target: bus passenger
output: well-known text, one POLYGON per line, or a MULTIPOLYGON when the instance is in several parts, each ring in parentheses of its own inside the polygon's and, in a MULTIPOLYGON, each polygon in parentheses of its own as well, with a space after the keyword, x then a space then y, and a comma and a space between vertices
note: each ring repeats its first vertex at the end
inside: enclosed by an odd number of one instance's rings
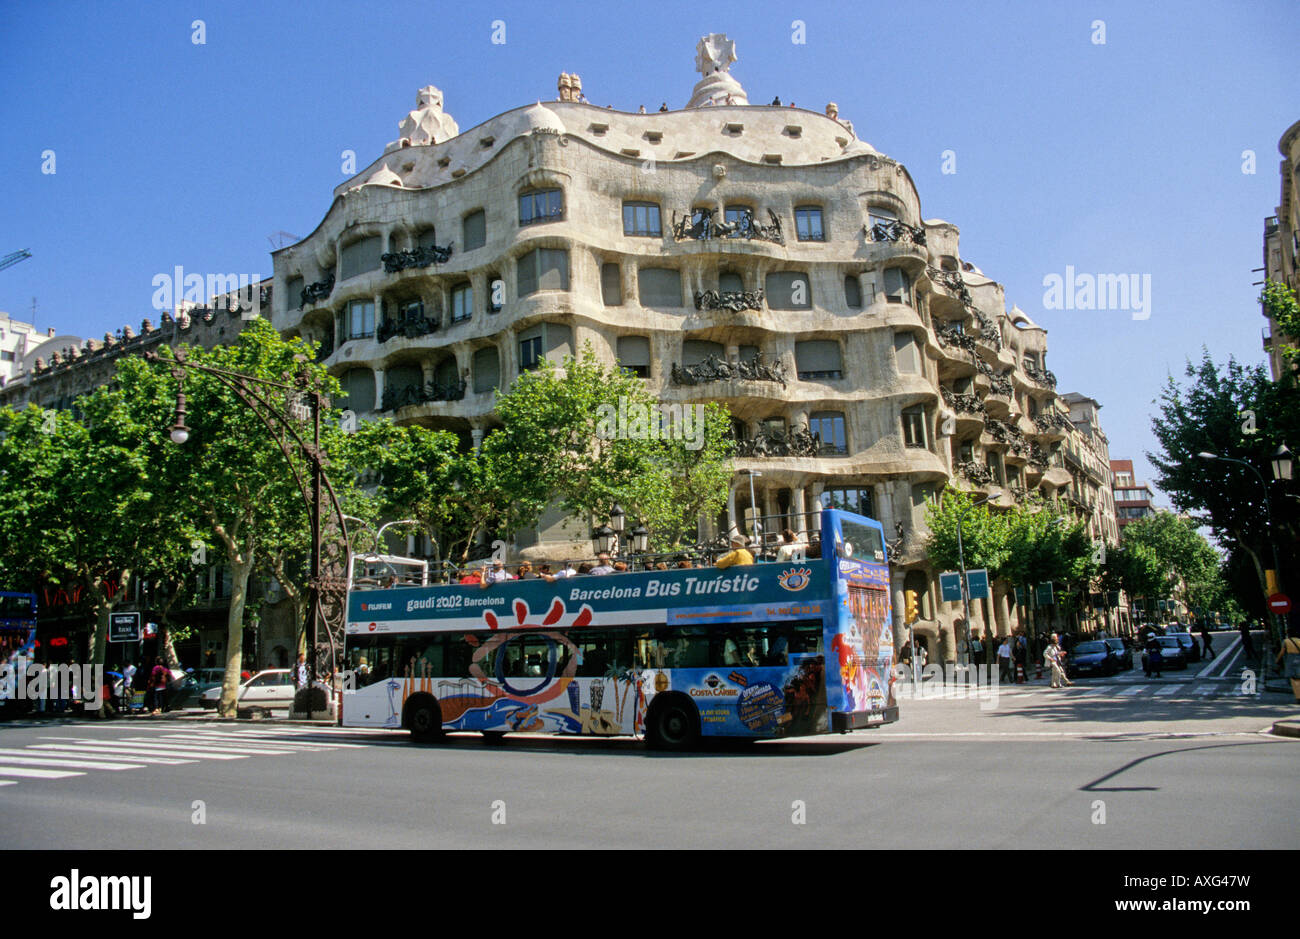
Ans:
POLYGON ((802 534, 797 535, 787 527, 782 534, 784 542, 778 550, 776 559, 778 563, 787 563, 805 560, 808 546, 802 534))
POLYGON ((754 557, 745 546, 746 540, 743 535, 738 533, 732 535, 730 539, 731 551, 717 559, 714 566, 720 569, 736 566, 750 565, 754 564, 754 557))

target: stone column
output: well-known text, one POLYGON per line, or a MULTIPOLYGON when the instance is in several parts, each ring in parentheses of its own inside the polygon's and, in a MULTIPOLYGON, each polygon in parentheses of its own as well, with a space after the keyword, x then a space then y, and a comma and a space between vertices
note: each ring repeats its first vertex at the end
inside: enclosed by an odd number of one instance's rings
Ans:
POLYGON ((761 533, 765 539, 768 532, 779 531, 779 523, 772 517, 778 514, 779 508, 777 500, 777 491, 773 488, 765 488, 761 494, 763 505, 763 514, 764 518, 761 523, 761 533))
POLYGON ((376 394, 375 403, 375 410, 378 411, 382 409, 385 386, 385 373, 382 368, 374 368, 376 394))
POLYGON ((736 488, 734 482, 728 489, 727 501, 728 535, 732 532, 738 530, 736 499, 736 488))
POLYGON ((794 516, 794 521, 792 527, 796 534, 804 534, 808 529, 807 519, 805 517, 806 510, 805 493, 804 487, 792 487, 791 496, 791 511, 794 516))
POLYGON ((377 336, 378 331, 381 324, 384 320, 384 311, 383 298, 381 293, 377 293, 373 295, 374 311, 374 336, 377 336))
POLYGON ((480 450, 485 434, 484 428, 480 426, 475 426, 471 428, 473 448, 476 453, 480 450))

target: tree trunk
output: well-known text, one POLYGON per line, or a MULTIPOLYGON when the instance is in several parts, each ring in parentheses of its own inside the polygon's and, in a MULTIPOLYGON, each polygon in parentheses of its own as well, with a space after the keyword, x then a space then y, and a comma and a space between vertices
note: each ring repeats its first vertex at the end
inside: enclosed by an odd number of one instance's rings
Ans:
POLYGON ((995 581, 992 587, 992 601, 996 632, 998 636, 1005 636, 1010 634, 1007 605, 1008 587, 1004 582, 995 581))
MULTIPOLYGON (((121 585, 119 591, 112 598, 108 596, 103 577, 88 578, 94 600, 94 610, 95 622, 91 639, 89 653, 89 665, 106 669, 107 643, 110 615, 117 604, 117 598, 125 596, 133 573, 128 569, 121 572, 121 585)), ((99 717, 107 716, 107 695, 103 695, 105 699, 99 710, 99 717)), ((82 688, 83 695, 86 689, 82 688)))
POLYGON ((227 625, 226 660, 218 713, 223 717, 237 717, 239 688, 241 684, 242 662, 243 617, 246 600, 247 585, 254 561, 254 539, 251 533, 245 534, 250 529, 250 520, 246 517, 228 534, 223 526, 217 525, 217 533, 227 548, 227 555, 231 570, 231 594, 227 625))

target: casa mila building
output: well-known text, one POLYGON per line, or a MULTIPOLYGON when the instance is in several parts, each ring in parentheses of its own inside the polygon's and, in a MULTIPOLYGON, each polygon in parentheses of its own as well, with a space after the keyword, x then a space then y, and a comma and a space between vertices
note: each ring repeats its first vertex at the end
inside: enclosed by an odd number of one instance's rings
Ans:
MULTIPOLYGON (((349 407, 363 420, 379 417, 456 431, 471 446, 494 424, 494 392, 546 358, 557 362, 589 345, 600 359, 633 370, 661 403, 723 402, 731 412, 738 444, 735 480, 724 517, 701 520, 701 538, 750 529, 756 513, 766 535, 816 526, 816 509, 833 504, 879 518, 894 535, 894 611, 901 620, 905 588, 920 594, 919 636, 951 635, 954 606, 938 600, 937 575, 924 556, 924 503, 951 482, 1009 506, 1036 490, 1051 499, 1073 482, 1057 450, 1073 427, 1046 365, 1046 333, 1019 310, 1007 311, 1002 287, 961 257, 957 226, 925 218, 909 171, 862 139, 831 103, 823 112, 751 102, 731 69, 734 44, 718 33, 699 40, 695 64, 701 76, 684 107, 631 114, 588 103, 577 75, 560 75, 558 100, 521 105, 462 132, 435 87, 426 87, 380 157, 337 189, 318 229, 301 242, 274 252, 273 324, 284 334, 319 342, 321 359, 343 382, 349 407)), ((521 555, 551 557, 588 555, 591 522, 553 514, 511 546, 521 555)), ((1001 633, 1009 627, 1009 601, 999 594, 996 602, 978 601, 971 625, 1001 633)))

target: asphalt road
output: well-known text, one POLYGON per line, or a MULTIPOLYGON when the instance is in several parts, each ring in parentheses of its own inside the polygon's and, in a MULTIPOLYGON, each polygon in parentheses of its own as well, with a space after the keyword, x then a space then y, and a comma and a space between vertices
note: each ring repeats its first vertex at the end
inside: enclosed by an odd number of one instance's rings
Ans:
POLYGON ((934 697, 903 701, 900 723, 858 734, 732 745, 681 755, 651 753, 637 741, 511 736, 495 746, 474 735, 455 735, 442 745, 413 745, 402 734, 269 722, 228 723, 186 718, 0 724, 0 844, 8 848, 121 848, 123 831, 138 832, 154 847, 203 848, 713 847, 1030 848, 1300 848, 1300 792, 1295 785, 1299 742, 1264 733, 1274 720, 1300 714, 1287 694, 1241 695, 1238 684, 1188 676, 1151 682, 1134 675, 1080 682, 1061 692, 1037 685, 1001 690, 997 698, 934 697))

